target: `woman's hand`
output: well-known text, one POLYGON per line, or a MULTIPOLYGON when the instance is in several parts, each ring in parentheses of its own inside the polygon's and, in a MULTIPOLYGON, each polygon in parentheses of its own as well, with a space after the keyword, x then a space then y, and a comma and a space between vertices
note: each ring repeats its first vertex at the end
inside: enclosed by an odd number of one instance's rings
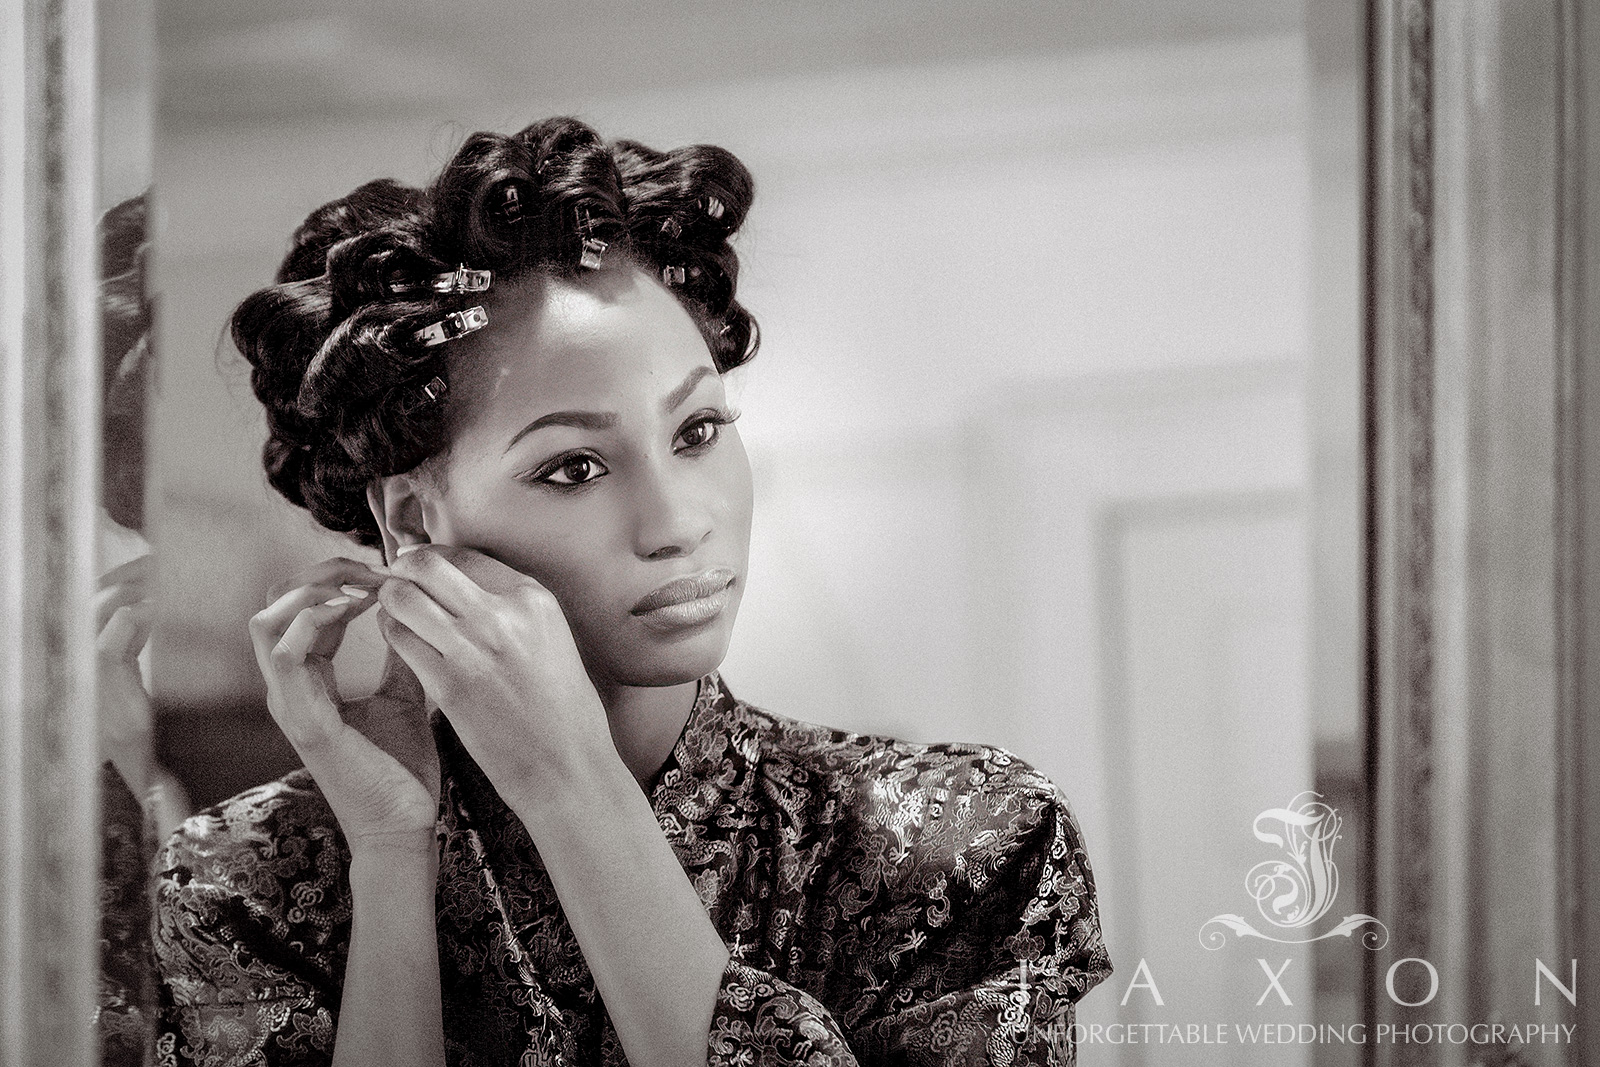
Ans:
POLYGON ((604 706, 584 667, 563 611, 551 593, 536 581, 476 551, 427 545, 398 558, 379 592, 383 633, 455 726, 459 737, 533 839, 630 1063, 645 1067, 705 1067, 714 1002, 729 955, 639 784, 625 765, 612 740, 604 706))
POLYGON ((135 796, 143 796, 148 783, 151 760, 151 705, 144 686, 138 659, 150 636, 153 610, 149 594, 153 559, 148 553, 103 574, 96 597, 98 672, 98 730, 101 758, 111 760, 135 796))
POLYGON ((346 559, 330 559, 298 575, 272 604, 252 618, 250 628, 258 663, 267 682, 269 710, 326 797, 354 854, 395 850, 433 857, 439 786, 439 767, 420 686, 409 670, 391 652, 379 690, 370 697, 341 706, 332 661, 350 621, 378 601, 374 594, 384 577, 366 565, 346 559))
POLYGON ((379 591, 382 633, 451 722, 468 751, 507 798, 541 782, 559 782, 618 758, 601 701, 584 667, 569 626, 556 598, 537 581, 479 552, 466 548, 426 545, 398 557, 379 591))

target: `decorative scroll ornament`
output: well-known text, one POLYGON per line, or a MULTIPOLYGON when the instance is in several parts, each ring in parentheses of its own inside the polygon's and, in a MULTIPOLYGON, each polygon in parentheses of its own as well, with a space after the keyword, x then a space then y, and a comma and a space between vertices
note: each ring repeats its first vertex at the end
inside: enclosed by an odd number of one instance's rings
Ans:
POLYGON ((1342 822, 1336 809, 1320 801, 1320 794, 1306 791, 1293 798, 1287 807, 1269 809, 1257 815, 1252 829, 1256 838, 1281 850, 1285 858, 1263 861, 1251 869, 1244 882, 1264 922, 1286 935, 1303 932, 1303 936, 1280 936, 1256 928, 1240 914, 1218 914, 1202 925, 1198 933, 1201 944, 1210 951, 1223 947, 1229 929, 1240 938, 1254 937, 1282 944, 1305 944, 1337 936, 1350 937, 1365 926, 1360 939, 1364 947, 1375 952, 1389 942, 1388 927, 1372 915, 1350 914, 1322 934, 1312 934, 1310 929, 1332 909, 1339 887, 1338 869, 1332 857, 1342 822))

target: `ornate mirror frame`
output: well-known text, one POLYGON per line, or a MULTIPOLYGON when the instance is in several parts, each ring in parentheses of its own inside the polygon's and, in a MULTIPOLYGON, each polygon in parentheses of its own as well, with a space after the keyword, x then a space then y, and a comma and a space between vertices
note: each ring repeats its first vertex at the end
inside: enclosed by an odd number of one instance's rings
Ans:
POLYGON ((93 607, 99 478, 100 378, 97 240, 97 60, 94 0, 30 0, 0 6, 0 864, 0 1041, 6 1064, 91 1064, 97 1056, 91 1020, 97 991, 98 828, 93 607))
MULTIPOLYGON (((1600 960, 1600 734, 1583 713, 1600 704, 1600 141, 1600 16, 1571 0, 1373 0, 1370 18, 1367 379, 1369 783, 1375 803, 1369 901, 1397 938, 1367 976, 1367 1017, 1374 1022, 1411 1019, 1384 994, 1384 968, 1404 957, 1430 960, 1440 972, 1439 1010, 1452 1017, 1509 1018, 1530 1010, 1536 957, 1565 980, 1568 960, 1600 960)), ((92 626, 99 415, 95 243, 95 7, 92 0, 34 0, 0 6, 0 1044, 7 1064, 92 1064, 96 959, 97 815, 92 626)), ((1499 1062, 1600 1064, 1600 1001, 1581 995, 1552 1002, 1579 1034, 1575 1045, 1499 1049, 1499 1062)), ((1453 1055, 1433 1047, 1366 1046, 1371 1062, 1428 1062, 1453 1055)))
MULTIPOLYGON (((1573 0, 1515 2, 1392 0, 1371 6, 1368 226, 1368 669, 1369 785, 1374 804, 1371 905, 1389 924, 1396 941, 1367 967, 1367 1017, 1374 1023, 1514 1020, 1577 1024, 1575 1044, 1482 1049, 1490 1063, 1600 1064, 1600 1013, 1587 989, 1574 989, 1571 1001, 1537 971, 1540 961, 1564 984, 1600 956, 1600 733, 1584 716, 1600 700, 1600 491, 1600 157, 1600 18, 1573 0), (1387 991, 1388 969, 1408 957, 1437 967, 1437 998, 1426 1010, 1399 1006, 1387 991)), ((1368 1046, 1369 1063, 1465 1062, 1459 1047, 1368 1046)))

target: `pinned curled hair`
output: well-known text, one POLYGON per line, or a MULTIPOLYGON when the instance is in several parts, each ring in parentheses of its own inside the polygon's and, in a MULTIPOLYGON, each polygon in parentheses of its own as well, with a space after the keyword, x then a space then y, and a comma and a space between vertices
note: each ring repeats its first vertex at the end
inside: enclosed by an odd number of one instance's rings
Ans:
POLYGON ((153 361, 151 343, 152 299, 148 290, 146 264, 148 250, 146 195, 140 194, 111 207, 100 219, 101 263, 100 303, 102 334, 102 503, 115 523, 130 529, 144 528, 144 476, 146 397, 153 361))
POLYGON ((365 545, 379 545, 379 533, 366 502, 366 488, 373 479, 411 470, 444 447, 443 403, 429 403, 422 387, 436 376, 447 379, 447 346, 423 347, 412 338, 418 329, 474 302, 470 296, 434 293, 427 280, 460 264, 493 271, 496 284, 533 273, 569 278, 579 273, 584 238, 597 238, 663 278, 697 324, 719 371, 726 371, 751 359, 759 338, 754 320, 735 298, 738 263, 729 241, 748 213, 754 186, 746 167, 724 149, 699 144, 663 153, 631 141, 606 142, 577 119, 554 117, 509 136, 480 132, 470 137, 426 190, 378 179, 314 211, 298 228, 274 284, 247 296, 230 319, 234 343, 252 365, 252 387, 266 409, 269 433, 262 455, 269 482, 288 500, 309 510, 320 523, 365 545))

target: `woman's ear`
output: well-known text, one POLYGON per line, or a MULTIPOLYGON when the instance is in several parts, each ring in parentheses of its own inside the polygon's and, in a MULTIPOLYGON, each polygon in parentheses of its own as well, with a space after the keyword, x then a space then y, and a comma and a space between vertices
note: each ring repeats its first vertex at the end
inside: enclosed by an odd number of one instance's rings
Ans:
POLYGON ((409 546, 429 543, 430 539, 426 530, 423 502, 416 479, 406 473, 372 480, 368 485, 367 499, 383 542, 385 562, 391 563, 402 550, 409 546))

